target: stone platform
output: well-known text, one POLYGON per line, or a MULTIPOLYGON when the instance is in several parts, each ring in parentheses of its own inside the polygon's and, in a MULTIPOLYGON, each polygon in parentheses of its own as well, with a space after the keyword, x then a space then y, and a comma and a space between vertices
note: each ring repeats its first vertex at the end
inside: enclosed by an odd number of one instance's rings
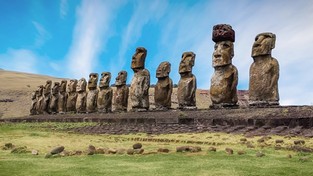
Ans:
POLYGON ((96 122, 97 125, 73 129, 75 132, 104 134, 102 133, 115 134, 121 134, 136 133, 140 132, 153 134, 168 133, 201 132, 215 132, 242 133, 248 135, 264 135, 268 134, 289 135, 298 135, 302 136, 313 137, 313 106, 282 106, 273 108, 256 108, 234 109, 203 110, 189 111, 172 110, 163 112, 158 111, 138 112, 99 114, 95 113, 91 114, 75 114, 53 115, 40 115, 18 118, 0 119, 0 122, 96 122))

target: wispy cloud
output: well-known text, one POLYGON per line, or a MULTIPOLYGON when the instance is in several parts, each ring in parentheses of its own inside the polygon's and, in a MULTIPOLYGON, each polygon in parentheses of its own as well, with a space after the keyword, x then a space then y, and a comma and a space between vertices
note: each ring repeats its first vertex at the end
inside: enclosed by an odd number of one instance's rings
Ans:
POLYGON ((68 11, 68 0, 60 0, 60 16, 63 20, 66 16, 68 11))
MULTIPOLYGON (((119 66, 120 67, 125 65, 125 55, 127 51, 128 50, 140 39, 142 32, 144 26, 151 21, 155 21, 159 19, 163 16, 166 11, 168 5, 166 1, 162 0, 158 0, 160 1, 138 1, 134 5, 134 12, 131 17, 125 30, 122 35, 122 39, 120 47, 119 52, 118 58, 119 66)), ((110 65, 114 66, 114 63, 110 65)))
POLYGON ((8 49, 8 50, 5 54, 1 54, 0 57, 1 62, 0 63, 0 68, 6 69, 7 70, 11 70, 15 71, 33 73, 37 73, 37 68, 36 66, 39 59, 40 61, 40 57, 30 50, 22 49, 8 49))
POLYGON ((42 46, 47 40, 51 39, 52 36, 51 35, 41 24, 35 21, 32 22, 32 23, 34 26, 37 32, 37 35, 34 46, 37 48, 42 46))
POLYGON ((110 30, 111 22, 114 16, 112 15, 114 10, 119 4, 118 2, 114 1, 87 0, 83 0, 80 6, 77 10, 77 20, 74 31, 73 36, 72 44, 68 53, 67 57, 69 72, 69 76, 77 77, 81 77, 86 76, 91 72, 98 61, 98 58, 105 46, 110 36, 110 30))

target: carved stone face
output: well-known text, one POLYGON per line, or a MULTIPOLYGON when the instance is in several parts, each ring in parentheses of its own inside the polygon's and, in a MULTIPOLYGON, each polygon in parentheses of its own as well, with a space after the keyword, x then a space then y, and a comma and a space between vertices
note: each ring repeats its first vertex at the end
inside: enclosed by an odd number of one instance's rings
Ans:
POLYGON ((77 80, 75 79, 71 79, 68 85, 68 92, 76 92, 77 80))
POLYGON ((161 78, 168 77, 171 69, 171 65, 170 63, 165 61, 165 62, 160 63, 160 64, 157 69, 156 72, 156 76, 157 78, 161 78))
POLYGON ((59 93, 60 83, 58 82, 54 82, 54 84, 52 88, 52 93, 53 95, 57 95, 59 93))
POLYGON ((109 85, 111 78, 111 73, 109 72, 102 72, 101 74, 100 83, 99 81, 99 86, 100 88, 105 87, 109 87, 109 85))
POLYGON ((98 78, 98 74, 96 73, 90 73, 88 83, 88 88, 91 89, 95 89, 97 86, 98 78))
POLYGON ((184 52, 182 56, 182 57, 179 67, 179 71, 180 75, 182 73, 192 72, 192 68, 194 65, 195 58, 195 54, 192 52, 184 52))
POLYGON ((233 42, 229 41, 220 41, 222 42, 217 42, 214 47, 213 58, 213 63, 212 61, 213 67, 215 67, 222 66, 231 64, 232 61, 231 61, 234 55, 234 51, 233 42))
POLYGON ((118 73, 118 77, 117 75, 115 85, 117 86, 121 86, 126 84, 127 76, 127 72, 125 71, 121 71, 118 73))
POLYGON ((255 41, 252 48, 252 57, 260 56, 265 55, 270 55, 273 48, 274 49, 275 47, 276 35, 272 33, 261 33, 256 36, 255 41))
POLYGON ((36 96, 38 97, 42 96, 44 87, 45 86, 42 85, 38 86, 38 87, 36 91, 37 92, 36 96))
POLYGON ((133 69, 143 69, 145 64, 145 60, 147 52, 147 50, 146 49, 142 47, 138 47, 136 50, 135 54, 132 56, 132 60, 131 67, 133 69))
POLYGON ((51 93, 52 80, 51 82, 51 80, 47 80, 46 83, 45 88, 44 86, 43 94, 46 95, 51 93))
POLYGON ((61 83, 60 88, 60 92, 66 92, 66 90, 67 80, 62 80, 61 83))
POLYGON ((86 87, 87 83, 85 79, 86 78, 81 78, 78 82, 76 88, 76 92, 82 92, 86 91, 86 87))

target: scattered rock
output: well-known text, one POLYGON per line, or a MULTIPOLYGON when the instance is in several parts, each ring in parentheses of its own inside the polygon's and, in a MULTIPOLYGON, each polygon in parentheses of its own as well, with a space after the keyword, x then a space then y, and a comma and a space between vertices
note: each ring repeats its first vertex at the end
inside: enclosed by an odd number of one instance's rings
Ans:
POLYGON ((245 138, 241 138, 240 141, 242 142, 246 142, 248 140, 245 138))
POLYGON ((134 153, 134 149, 129 149, 125 152, 129 155, 133 155, 134 153))
POLYGON ((110 148, 109 150, 108 148, 108 154, 116 154, 117 152, 117 150, 115 149, 110 148))
POLYGON ((310 158, 307 156, 303 157, 301 157, 300 156, 299 161, 303 162, 307 162, 310 161, 310 158))
POLYGON ((275 145, 274 149, 277 150, 281 150, 283 147, 280 145, 275 145))
POLYGON ((101 148, 97 148, 99 149, 96 149, 95 153, 98 154, 105 154, 106 150, 107 149, 101 148))
POLYGON ((265 141, 264 137, 261 138, 256 141, 260 143, 266 142, 265 141))
POLYGON ((142 144, 141 143, 137 143, 133 145, 133 149, 138 149, 142 148, 142 144))
POLYGON ((196 153, 194 152, 200 152, 202 150, 201 147, 197 146, 194 146, 190 148, 190 152, 196 153))
POLYGON ((169 153, 170 150, 166 148, 159 148, 157 151, 157 152, 162 153, 169 153))
POLYGON ((289 154, 288 153, 287 158, 292 158, 292 156, 293 155, 289 154))
POLYGON ((216 148, 214 147, 210 147, 209 146, 208 151, 216 152, 216 148))
POLYGON ((159 152, 155 152, 151 151, 150 152, 146 152, 141 155, 146 155, 157 154, 159 152))
POLYGON ((64 157, 67 156, 71 156, 72 155, 71 152, 64 150, 61 154, 60 152, 60 156, 64 157))
POLYGON ((180 146, 182 147, 177 147, 176 150, 176 152, 200 152, 202 150, 201 147, 197 146, 180 146))
POLYGON ((228 155, 232 155, 234 153, 233 150, 234 149, 229 148, 225 148, 225 150, 228 155))
POLYGON ((240 150, 236 153, 239 155, 244 155, 246 152, 242 150, 240 150))
POLYGON ((292 146, 287 148, 288 150, 292 150, 298 152, 304 152, 309 153, 313 152, 313 149, 307 147, 296 145, 294 146, 292 146))
POLYGON ((258 157, 262 157, 266 155, 264 153, 259 151, 259 152, 256 153, 257 158, 258 157))
POLYGON ((92 145, 90 145, 88 146, 87 155, 94 155, 96 152, 96 148, 92 145))
POLYGON ((141 148, 139 149, 134 149, 134 154, 142 154, 144 151, 145 150, 141 148))
POLYGON ((305 143, 305 141, 303 140, 295 140, 294 143, 296 145, 304 145, 305 143))
POLYGON ((78 150, 74 152, 74 155, 82 155, 83 152, 79 150, 78 150))
POLYGON ((11 153, 28 153, 31 151, 28 151, 26 146, 22 146, 24 147, 17 147, 11 150, 11 153))
POLYGON ((249 142, 246 144, 247 148, 255 148, 255 146, 251 143, 249 142))
POLYGON ((39 153, 39 151, 37 150, 32 150, 31 153, 33 155, 38 155, 39 153))
POLYGON ((4 150, 9 150, 14 148, 15 146, 11 143, 7 143, 1 148, 4 150))
POLYGON ((119 150, 118 148, 116 154, 118 154, 122 155, 126 153, 126 149, 120 148, 119 150))
POLYGON ((280 143, 284 143, 284 141, 280 139, 278 139, 274 142, 277 144, 280 143))
POLYGON ((53 155, 61 153, 64 149, 64 146, 61 146, 57 147, 50 151, 50 154, 53 155))

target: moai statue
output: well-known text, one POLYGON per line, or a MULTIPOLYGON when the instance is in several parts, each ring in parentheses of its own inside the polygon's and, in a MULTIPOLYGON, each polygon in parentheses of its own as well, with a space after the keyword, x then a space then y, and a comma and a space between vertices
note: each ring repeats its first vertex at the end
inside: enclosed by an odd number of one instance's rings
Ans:
POLYGON ((66 92, 67 80, 62 80, 60 86, 59 91, 58 106, 58 111, 60 114, 64 114, 66 111, 66 106, 67 96, 66 92))
POLYGON ((120 71, 117 76, 115 84, 116 88, 116 90, 114 93, 113 101, 114 103, 114 111, 117 112, 126 112, 127 110, 128 103, 128 99, 129 89, 126 84, 127 76, 127 72, 125 71, 120 71))
POLYGON ((47 80, 43 90, 44 101, 43 104, 43 113, 45 113, 45 114, 49 112, 49 107, 51 95, 51 90, 52 82, 51 80, 47 80))
POLYGON ((100 90, 98 94, 97 106, 98 112, 103 112, 105 113, 112 112, 112 103, 113 91, 111 87, 110 88, 111 73, 109 72, 102 72, 99 84, 99 88, 100 90))
POLYGON ((86 111, 86 106, 87 96, 86 89, 87 83, 85 78, 82 78, 78 81, 76 89, 77 94, 76 107, 76 112, 79 113, 85 113, 86 111))
POLYGON ((169 78, 169 74, 171 70, 171 64, 168 62, 162 62, 158 67, 156 71, 156 76, 158 80, 158 81, 155 87, 154 99, 155 101, 156 110, 167 110, 171 108, 171 96, 173 87, 173 83, 171 79, 169 78))
POLYGON ((36 115, 37 113, 37 108, 36 110, 37 102, 37 98, 38 90, 34 91, 33 91, 31 95, 31 99, 32 101, 31 102, 30 115, 36 115))
POLYGON ((42 114, 44 113, 43 108, 44 110, 44 98, 43 94, 44 86, 42 85, 40 85, 36 91, 36 97, 37 101, 36 108, 36 113, 38 114, 42 114))
POLYGON ((276 35, 272 33, 261 33, 256 36, 255 41, 252 48, 252 57, 254 60, 250 68, 249 94, 249 105, 254 106, 266 106, 279 105, 278 78, 279 80, 279 65, 277 60, 271 56, 271 50, 275 48, 276 35))
POLYGON ((177 94, 179 109, 191 109, 189 110, 197 109, 196 106, 196 91, 197 87, 196 82, 196 78, 192 73, 192 68, 194 65, 196 55, 192 52, 184 52, 179 66, 179 73, 181 77, 178 84, 178 89, 177 94))
POLYGON ((97 105, 98 91, 97 86, 98 78, 98 74, 96 73, 90 73, 88 83, 88 88, 89 90, 87 94, 87 98, 86 107, 87 113, 91 113, 96 111, 97 109, 97 105))
POLYGON ((66 110, 68 112, 76 112, 76 105, 77 95, 78 93, 76 91, 77 84, 77 80, 75 79, 71 79, 68 85, 67 91, 66 110))
POLYGON ((147 50, 146 49, 142 47, 138 47, 135 53, 132 58, 131 68, 132 68, 134 72, 134 76, 131 83, 130 92, 130 97, 131 101, 132 111, 147 111, 149 108, 149 95, 150 79, 150 75, 149 71, 145 68, 145 59, 147 54, 147 50))
POLYGON ((210 94, 211 99, 212 103, 211 108, 238 107, 237 102, 238 100, 237 95, 238 73, 237 69, 232 63, 232 59, 234 55, 234 49, 233 42, 235 42, 235 32, 230 25, 224 24, 220 24, 213 27, 212 40, 216 43, 214 47, 214 51, 212 57, 212 65, 214 68, 214 73, 211 79, 210 94))
POLYGON ((59 93, 60 83, 58 82, 54 82, 54 84, 51 90, 51 95, 49 105, 49 113, 56 114, 58 110, 58 103, 59 93))

